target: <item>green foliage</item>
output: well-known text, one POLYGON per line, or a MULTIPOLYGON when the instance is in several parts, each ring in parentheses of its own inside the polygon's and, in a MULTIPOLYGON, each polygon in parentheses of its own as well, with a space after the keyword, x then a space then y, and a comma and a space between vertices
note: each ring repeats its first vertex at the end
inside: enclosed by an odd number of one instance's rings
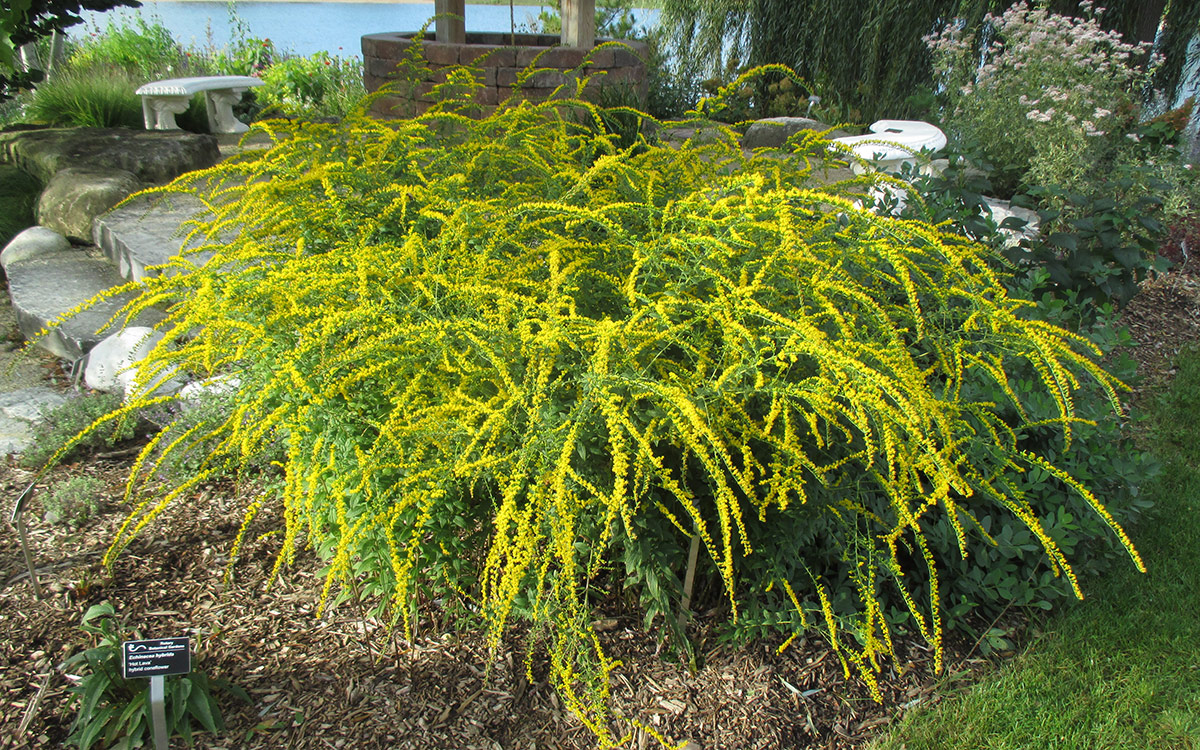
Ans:
MULTIPOLYGON (((959 557, 989 539, 982 518, 1006 516, 1035 539, 1045 563, 1079 593, 1073 568, 1041 518, 1091 513, 1138 560, 1117 522, 1091 491, 1061 468, 1097 398, 1112 409, 1120 384, 1100 367, 1090 341, 1037 318, 1036 304, 1008 294, 991 251, 942 226, 875 215, 858 203, 872 184, 898 184, 880 175, 817 188, 809 174, 827 160, 826 144, 810 132, 782 159, 744 154, 732 130, 674 149, 611 132, 604 111, 579 99, 508 103, 488 118, 469 119, 475 74, 457 70, 430 111, 411 121, 379 122, 354 113, 339 125, 265 123, 277 145, 187 177, 160 192, 199 192, 214 212, 190 237, 214 259, 198 268, 190 255, 173 262, 171 271, 127 287, 142 292, 126 313, 157 303, 171 310, 144 377, 173 366, 199 377, 232 376, 239 382, 231 414, 182 433, 160 432, 134 464, 129 486, 134 507, 107 560, 194 484, 282 448, 282 489, 248 507, 242 534, 268 503, 278 506, 285 523, 277 573, 308 543, 328 560, 325 598, 365 580, 384 609, 411 634, 412 612, 427 591, 460 597, 478 611, 495 646, 514 616, 532 621, 531 647, 547 654, 555 688, 604 745, 616 742, 606 710, 608 660, 587 623, 603 592, 629 585, 651 621, 668 617, 693 533, 701 540, 700 586, 736 627, 755 612, 769 612, 771 627, 792 632, 823 626, 843 663, 870 680, 899 625, 922 633, 940 656, 947 569, 933 543, 947 526, 959 557), (148 490, 161 455, 204 446, 196 473, 166 493, 148 490)), ((149 403, 135 402, 96 422, 97 430, 149 403)))
POLYGON ((751 65, 775 63, 787 65, 813 85, 824 106, 836 114, 837 121, 869 122, 881 118, 904 118, 913 115, 913 96, 932 88, 931 58, 920 37, 938 28, 961 6, 959 0, 875 0, 848 4, 837 0, 755 0, 751 29, 751 65))
POLYGON ((204 53, 199 63, 214 75, 258 75, 280 57, 272 42, 268 39, 246 38, 234 38, 227 47, 210 50, 204 53))
POLYGON ((43 497, 43 506, 48 518, 55 522, 78 526, 83 524, 93 516, 100 507, 100 495, 104 490, 104 484, 100 479, 90 476, 75 476, 55 482, 48 496, 43 497))
POLYGON ((1164 463, 1163 471, 1144 489, 1155 505, 1132 531, 1150 569, 1144 577, 1127 570, 1114 570, 1090 587, 1088 599, 1047 619, 1021 655, 960 689, 940 690, 943 700, 904 716, 872 749, 895 750, 918 747, 937 750, 967 747, 1056 748, 1104 747, 1125 750, 1194 748, 1200 733, 1200 715, 1194 666, 1200 659, 1200 620, 1193 614, 1200 609, 1200 549, 1195 542, 1200 533, 1200 423, 1194 418, 1200 408, 1200 358, 1193 349, 1180 355, 1176 377, 1166 393, 1144 393, 1140 431, 1146 444, 1164 463))
POLYGON ((360 105, 366 94, 361 61, 354 58, 343 59, 321 52, 308 57, 293 57, 282 59, 264 70, 261 75, 264 85, 256 90, 256 98, 265 109, 292 115, 343 117, 360 105))
MULTIPOLYGON (((1039 290, 1074 295, 1082 304, 1111 302, 1120 307, 1136 293, 1139 284, 1150 272, 1163 270, 1165 265, 1156 253, 1166 236, 1168 227, 1200 208, 1200 180, 1193 170, 1181 163, 1175 145, 1181 131, 1159 119, 1136 126, 1102 173, 1092 175, 1078 192, 1055 184, 1033 187, 1028 191, 1040 214, 1043 232, 1010 253, 1010 259, 1026 268, 1045 268, 1050 274, 1039 290)), ((1184 122, 1191 109, 1190 104, 1182 110, 1184 122)))
MULTIPOLYGON (((115 617, 115 610, 108 601, 89 607, 83 618, 80 629, 95 639, 95 645, 67 659, 61 667, 65 670, 83 669, 80 678, 70 689, 80 703, 67 741, 82 750, 95 746, 107 748, 126 749, 144 746, 153 733, 147 683, 141 679, 127 680, 121 676, 121 643, 129 638, 122 624, 115 617)), ((250 703, 245 691, 222 680, 209 680, 204 672, 194 670, 187 675, 165 679, 165 714, 168 736, 181 736, 190 748, 196 727, 219 735, 225 728, 219 705, 213 695, 213 687, 250 703)))
MULTIPOLYGON (((229 21, 231 40, 226 46, 184 49, 159 22, 138 17, 131 22, 111 23, 104 29, 93 29, 73 50, 62 73, 33 92, 24 118, 64 126, 142 127, 141 99, 132 93, 147 80, 195 75, 260 75, 266 84, 247 95, 234 111, 244 121, 259 117, 265 107, 277 115, 320 117, 340 117, 359 104, 365 93, 360 60, 342 59, 320 53, 305 59, 280 53, 269 39, 255 37, 231 4, 229 21)), ((200 93, 177 121, 183 130, 207 132, 204 98, 200 93)))
POLYGON ((755 5, 741 0, 708 0, 698 3, 687 0, 664 0, 660 14, 660 24, 675 63, 677 76, 688 85, 705 78, 726 79, 735 78, 748 61, 750 32, 755 5))
POLYGON ((749 2, 714 0, 698 3, 681 0, 665 0, 661 21, 672 50, 679 78, 690 83, 706 79, 726 83, 751 66, 780 64, 792 67, 808 87, 800 92, 756 90, 747 103, 756 117, 805 114, 810 94, 821 97, 826 116, 833 121, 869 122, 882 117, 903 118, 920 112, 923 99, 933 88, 929 54, 920 38, 940 28, 962 4, 957 0, 876 0, 854 3, 831 0, 756 0, 749 2))
POLYGON ((139 128, 143 126, 141 99, 133 93, 141 83, 140 79, 118 69, 107 71, 100 69, 70 69, 59 74, 36 89, 27 110, 27 115, 31 120, 59 126, 78 127, 116 127, 139 128))
MULTIPOLYGON (((66 127, 125 127, 139 129, 143 127, 142 101, 134 92, 146 81, 161 78, 201 74, 205 72, 201 58, 183 50, 160 23, 143 21, 139 16, 133 23, 111 24, 104 30, 93 30, 71 50, 66 62, 57 73, 28 96, 24 119, 66 127)), ((193 132, 207 132, 204 96, 198 93, 192 100, 187 111, 178 116, 180 127, 193 132)))
POLYGON ((927 37, 946 102, 944 123, 949 135, 960 143, 977 145, 997 172, 995 182, 1002 195, 1009 195, 1020 185, 1056 185, 1079 192, 1110 157, 1136 119, 1137 97, 1148 75, 1131 62, 1143 49, 1123 42, 1118 34, 1102 32, 1096 19, 1063 17, 1020 1, 999 16, 987 16, 979 27, 949 26, 939 34, 927 37))
POLYGON ((0 165, 0 246, 6 245, 13 236, 36 223, 33 213, 41 188, 40 182, 23 171, 11 165, 0 165))
POLYGON ((228 15, 227 21, 230 41, 225 47, 217 48, 211 46, 198 53, 203 65, 213 74, 222 75, 257 75, 275 61, 279 54, 271 40, 266 38, 260 38, 253 34, 247 22, 238 15, 235 2, 227 5, 228 15))
MULTIPOLYGON (((966 556, 959 556, 953 528, 944 523, 929 535, 938 561, 955 574, 946 577, 947 627, 970 627, 967 617, 990 617, 1009 607, 1052 609, 1074 596, 1069 583, 1046 566, 1038 539, 1009 515, 988 513, 979 520, 994 544, 978 538, 969 545, 966 556)), ((1024 448, 1043 455, 1105 499, 1105 506, 1122 525, 1134 525, 1151 505, 1144 490, 1160 473, 1157 462, 1134 443, 1123 417, 1107 408, 1100 392, 1086 385, 1076 396, 1078 423, 1069 449, 1064 451, 1053 428, 1031 425, 1021 430, 1017 439, 1024 448)), ((1006 478, 1018 488, 1047 533, 1070 558, 1082 576, 1094 576, 1110 567, 1114 548, 1102 522, 1070 492, 1070 487, 1049 473, 1036 469, 1006 478)), ((1109 357, 1109 371, 1127 379, 1134 377, 1134 363, 1125 355, 1114 354, 1115 347, 1130 347, 1129 333, 1117 327, 1110 310, 1085 331, 1109 357)), ((1056 407, 1036 385, 1036 373, 1031 369, 1017 369, 1009 380, 1034 425, 1042 419, 1052 419, 1056 407)), ((1048 296, 1039 300, 1038 317, 1072 328, 1079 324, 1077 311, 1086 307, 1077 300, 1068 301, 1048 296)), ((1003 403, 1003 393, 992 382, 978 381, 971 384, 973 398, 1003 403)), ((1016 415, 1003 406, 999 413, 1010 422, 1016 422, 1016 415)))
POLYGON ((1010 256, 1048 271, 1043 290, 1073 293, 1084 303, 1113 303, 1120 306, 1133 297, 1140 283, 1151 270, 1165 268, 1155 253, 1166 231, 1160 219, 1162 204, 1160 196, 1152 192, 1133 192, 1133 177, 1117 173, 1104 182, 1109 191, 1082 196, 1054 187, 1033 189, 1031 193, 1035 198, 1064 205, 1061 209, 1046 208, 1039 212, 1047 231, 1010 252, 1010 256))
POLYGON ((70 58, 71 65, 76 68, 120 68, 142 83, 185 68, 187 63, 185 51, 172 37, 168 29, 156 21, 148 22, 138 15, 132 22, 110 22, 103 31, 95 30, 80 39, 70 58))
POLYGON ((141 4, 136 0, 11 0, 0 7, 0 102, 10 98, 20 89, 28 88, 42 80, 42 71, 26 71, 21 69, 16 58, 16 48, 78 23, 80 11, 85 9, 100 11, 123 5, 137 7, 141 4))
POLYGON ((47 412, 44 419, 35 429, 36 436, 33 444, 21 457, 22 464, 30 468, 40 468, 58 454, 58 460, 66 460, 83 452, 113 446, 133 436, 137 417, 115 422, 106 429, 88 431, 83 437, 78 436, 92 423, 121 406, 121 397, 114 394, 93 393, 74 397, 47 412))
MULTIPOLYGON (((632 11, 635 6, 631 0, 599 0, 596 4, 594 21, 596 36, 618 40, 627 40, 633 38, 633 31, 636 25, 632 11)), ((540 26, 540 34, 560 34, 562 29, 561 12, 561 4, 559 0, 550 0, 547 4, 550 8, 539 11, 537 21, 540 26)))

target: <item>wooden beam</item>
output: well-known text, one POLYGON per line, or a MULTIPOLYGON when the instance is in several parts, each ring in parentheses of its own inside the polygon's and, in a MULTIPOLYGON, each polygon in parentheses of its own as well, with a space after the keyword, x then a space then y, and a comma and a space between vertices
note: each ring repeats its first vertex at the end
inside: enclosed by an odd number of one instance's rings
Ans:
POLYGON ((465 17, 465 0, 435 0, 435 32, 434 39, 439 42, 446 42, 460 44, 466 44, 465 17))
POLYGON ((595 46, 595 0, 562 0, 561 8, 562 26, 561 42, 564 46, 588 48, 595 46))

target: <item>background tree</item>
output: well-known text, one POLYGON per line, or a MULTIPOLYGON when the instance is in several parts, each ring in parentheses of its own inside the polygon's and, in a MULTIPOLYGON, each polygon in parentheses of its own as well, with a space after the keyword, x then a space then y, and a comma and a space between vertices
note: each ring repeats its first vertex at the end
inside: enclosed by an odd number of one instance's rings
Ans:
MULTIPOLYGON (((932 101, 933 88, 929 53, 921 37, 940 31, 948 23, 964 23, 970 29, 980 24, 986 12, 997 14, 1014 4, 1013 0, 863 0, 857 3, 827 0, 665 0, 661 17, 679 75, 692 82, 708 76, 729 80, 732 73, 751 65, 783 62, 810 82, 831 116, 865 123, 880 117, 921 116, 932 101)), ((1165 59, 1153 83, 1172 100, 1189 85, 1187 55, 1190 42, 1200 30, 1200 2, 1189 0, 1109 0, 1101 20, 1105 30, 1116 29, 1130 42, 1159 40, 1158 49, 1165 59)), ((1088 10, 1080 0, 1055 0, 1050 9, 1060 14, 1079 15, 1088 10)), ((766 106, 757 114, 768 114, 766 106)))
POLYGON ((921 114, 932 97, 930 58, 922 37, 953 19, 959 0, 868 0, 854 4, 830 0, 755 0, 751 24, 750 64, 784 63, 812 84, 827 110, 832 108, 837 117, 865 123, 883 117, 903 117, 921 114))
POLYGON ((5 0, 0 6, 0 101, 10 98, 20 89, 32 87, 42 76, 41 71, 27 69, 19 61, 17 51, 23 45, 34 42, 53 33, 82 22, 80 14, 83 10, 104 11, 119 6, 141 7, 139 0, 5 0))
MULTIPOLYGON (((1091 4, 1083 0, 1056 0, 1048 6, 1051 11, 1059 14, 1078 16, 1086 13, 1091 6, 1105 9, 1099 19, 1102 29, 1118 31, 1128 43, 1157 42, 1157 49, 1164 59, 1155 74, 1154 87, 1167 94, 1168 105, 1187 89, 1190 82, 1187 65, 1189 45, 1200 31, 1200 3, 1193 0, 1105 0, 1091 4)), ((1200 69, 1193 68, 1190 72, 1191 79, 1200 74, 1200 69)))

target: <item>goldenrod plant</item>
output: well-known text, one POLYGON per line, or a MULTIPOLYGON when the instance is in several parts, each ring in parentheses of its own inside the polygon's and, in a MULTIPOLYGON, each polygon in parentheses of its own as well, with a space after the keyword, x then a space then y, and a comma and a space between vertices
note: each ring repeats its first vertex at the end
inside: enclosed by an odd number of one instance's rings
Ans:
MULTIPOLYGON (((948 522, 964 557, 970 540, 989 539, 981 515, 1009 514, 1030 530, 1051 569, 1079 591, 1071 565, 1013 478, 1030 471, 1057 478, 1141 562, 1124 532, 1090 490, 1022 441, 1023 429, 1053 430, 1057 451, 1072 443, 1078 389, 1092 383, 1117 410, 1121 384, 1103 370, 1086 339, 1036 318, 1034 303, 1009 296, 991 250, 942 226, 881 216, 861 207, 874 176, 821 184, 824 166, 843 156, 814 133, 798 138, 784 157, 743 153, 732 129, 671 146, 655 142, 645 115, 628 146, 604 126, 607 114, 582 99, 583 83, 540 104, 512 99, 493 113, 467 117, 478 70, 451 72, 428 113, 389 123, 354 113, 339 124, 258 123, 276 144, 182 178, 157 193, 198 195, 212 212, 190 225, 195 248, 138 284, 125 316, 153 305, 166 309, 165 336, 141 371, 144 384, 171 367, 234 392, 232 409, 151 439, 128 477, 133 510, 106 557, 109 563, 170 504, 211 475, 236 470, 275 450, 283 478, 279 492, 254 496, 235 548, 278 506, 282 540, 274 572, 283 576, 306 545, 329 561, 323 601, 362 579, 407 636, 420 599, 435 588, 471 603, 497 646, 517 618, 530 623, 530 658, 547 658, 555 688, 604 746, 622 741, 605 701, 611 662, 590 625, 593 610, 623 577, 618 564, 654 566, 655 598, 678 591, 693 537, 703 550, 695 574, 734 624, 748 607, 775 607, 774 624, 787 633, 822 629, 847 668, 869 681, 893 648, 894 627, 918 631, 942 654, 941 578, 925 532, 948 522), (192 474, 164 491, 153 481, 162 455, 203 445, 207 451, 192 474), (1025 411, 1017 392, 1044 394, 1052 405, 1048 418, 1025 411), (774 571, 763 587, 751 587, 741 574, 749 566, 774 571), (1008 377, 1017 367, 1031 374, 1018 390, 1008 377)), ((98 421, 97 428, 162 399, 145 396, 98 421)))

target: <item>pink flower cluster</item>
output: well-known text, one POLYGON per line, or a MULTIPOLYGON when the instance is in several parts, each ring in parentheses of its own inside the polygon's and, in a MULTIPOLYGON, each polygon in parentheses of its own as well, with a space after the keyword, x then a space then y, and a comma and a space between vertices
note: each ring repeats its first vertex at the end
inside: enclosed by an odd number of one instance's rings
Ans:
POLYGON ((1118 33, 1103 31, 1097 20, 1105 11, 1087 0, 1079 5, 1085 17, 1065 17, 1031 5, 1026 1, 1017 3, 999 15, 985 15, 982 58, 978 57, 976 42, 960 22, 924 38, 944 82, 961 106, 977 106, 981 100, 993 100, 997 107, 1020 107, 1014 114, 1028 122, 1040 124, 1055 122, 1072 126, 1088 138, 1102 136, 1115 124, 1114 108, 1140 81, 1144 74, 1132 61, 1148 52, 1148 45, 1127 45, 1118 33))

